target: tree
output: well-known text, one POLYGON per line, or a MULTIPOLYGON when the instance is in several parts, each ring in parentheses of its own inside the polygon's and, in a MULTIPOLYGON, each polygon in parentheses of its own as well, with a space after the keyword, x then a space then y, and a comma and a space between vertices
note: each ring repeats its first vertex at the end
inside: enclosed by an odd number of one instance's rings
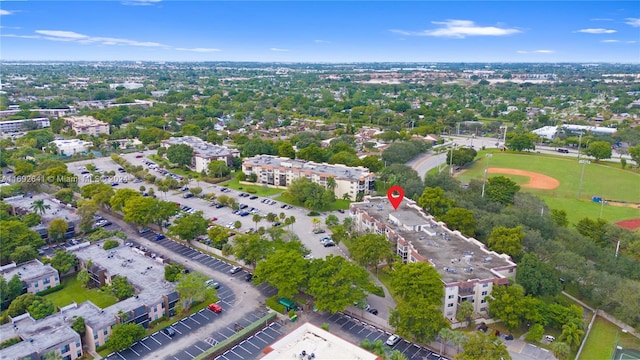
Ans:
POLYGON ((510 286, 500 286, 494 287, 491 296, 487 298, 492 316, 501 319, 504 324, 510 329, 517 328, 521 323, 523 315, 524 293, 524 289, 519 285, 515 284, 510 286))
POLYGON ((8 260, 9 256, 13 253, 15 249, 19 246, 29 245, 36 249, 45 244, 45 243, 38 233, 30 229, 23 221, 17 220, 7 220, 5 221, 0 221, 0 233, 2 237, 2 241, 0 241, 0 257, 4 260, 8 260), (11 236, 5 236, 5 234, 11 234, 11 236))
POLYGON ((80 316, 74 316, 73 319, 72 325, 72 329, 81 335, 81 336, 85 334, 86 328, 84 318, 80 316))
POLYGON ((76 276, 77 281, 80 283, 83 288, 87 288, 88 284, 89 284, 90 278, 89 272, 85 269, 81 269, 76 276))
POLYGON ((51 264, 62 276, 68 272, 77 265, 77 258, 73 253, 58 249, 55 251, 54 256, 51 260, 51 264))
POLYGON ((104 250, 109 250, 117 247, 120 246, 120 242, 118 240, 114 239, 108 239, 104 242, 103 247, 104 250))
POLYGON ((576 348, 580 345, 582 338, 584 335, 585 331, 578 326, 580 325, 573 322, 562 325, 562 332, 559 338, 559 341, 564 342, 572 348, 576 348))
POLYGON ((175 220, 173 225, 168 229, 168 233, 173 236, 177 236, 182 240, 187 242, 207 233, 207 229, 209 225, 209 221, 203 218, 201 210, 193 214, 188 214, 175 220))
POLYGON ((535 142, 537 138, 537 135, 532 133, 526 133, 522 134, 517 134, 512 136, 511 138, 507 140, 506 145, 510 150, 520 151, 531 150, 535 150, 535 142))
POLYGON ((440 305, 444 296, 444 292, 440 275, 435 267, 427 262, 413 262, 399 265, 392 273, 391 288, 395 294, 400 297, 403 301, 415 303, 419 301, 428 305, 440 305))
POLYGON ((342 311, 348 306, 366 297, 366 292, 372 289, 373 285, 366 270, 361 267, 350 262, 340 256, 329 255, 324 259, 312 259, 308 266, 308 273, 313 275, 308 277, 306 289, 309 294, 313 295, 316 301, 314 306, 321 311, 327 311, 331 313, 342 311))
POLYGON ((521 226, 513 228, 508 228, 500 226, 493 229, 488 239, 488 244, 490 249, 499 253, 505 253, 515 258, 519 259, 522 254, 522 241, 525 236, 521 226))
POLYGON ((526 336, 526 340, 529 341, 533 342, 534 341, 539 342, 544 334, 544 327, 540 324, 533 324, 529 329, 529 330, 526 336))
POLYGON ((594 157, 597 163, 602 159, 607 159, 611 158, 612 152, 610 143, 605 141, 594 141, 589 144, 589 146, 585 152, 586 155, 594 157))
POLYGON ((640 144, 628 148, 628 153, 631 157, 632 160, 636 163, 636 167, 640 166, 640 144))
POLYGON ((116 211, 121 211, 128 200, 135 198, 142 198, 142 194, 132 189, 125 188, 121 189, 118 189, 112 196, 109 201, 111 208, 116 211))
POLYGON ((184 267, 180 264, 176 263, 170 263, 166 265, 165 264, 164 273, 164 277, 166 281, 173 282, 177 280, 184 271, 184 267))
POLYGON ((455 360, 503 359, 508 360, 512 359, 505 344, 493 335, 489 335, 480 331, 478 331, 467 334, 466 339, 462 345, 464 352, 456 354, 455 360))
POLYGON ((41 200, 36 200, 31 204, 30 209, 35 213, 40 215, 44 215, 51 207, 50 205, 44 203, 44 200, 40 199, 41 200))
POLYGON ((607 221, 599 218, 594 220, 589 218, 583 218, 577 222, 575 226, 577 231, 582 235, 587 237, 593 240, 596 244, 605 247, 611 240, 607 234, 608 225, 607 221))
POLYGON ((476 222, 473 211, 464 208, 454 207, 449 210, 445 215, 441 217, 441 221, 447 224, 448 228, 459 231, 465 235, 470 236, 475 236, 476 222))
POLYGON ((486 194, 489 199, 506 205, 513 204, 515 194, 520 190, 520 186, 510 179, 506 177, 502 176, 496 176, 488 179, 486 190, 486 194))
POLYGON ((217 160, 215 161, 211 161, 208 165, 208 169, 210 173, 214 175, 218 178, 222 178, 224 176, 228 175, 230 172, 226 162, 222 160, 217 160))
POLYGON ((154 221, 154 213, 156 209, 156 199, 149 197, 143 197, 139 196, 127 199, 122 210, 124 214, 124 221, 133 223, 140 226, 146 226, 154 221))
POLYGON ((63 219, 57 218, 50 222, 48 230, 49 242, 55 243, 60 241, 64 239, 65 233, 67 232, 68 226, 67 222, 63 219))
POLYGON ((464 147, 447 152, 446 163, 457 166, 463 166, 473 161, 477 155, 476 149, 468 148, 464 147))
POLYGON ((561 290, 561 285, 552 266, 539 260, 535 254, 526 252, 518 264, 518 270, 516 276, 516 280, 524 289, 527 294, 534 296, 556 296, 561 290))
POLYGON ((107 184, 101 182, 97 182, 86 185, 81 188, 81 194, 84 198, 88 199, 92 199, 97 206, 109 205, 110 200, 114 195, 114 191, 113 187, 107 184))
POLYGON ((7 282, 5 278, 0 276, 0 310, 7 309, 14 299, 21 295, 23 291, 23 285, 20 277, 16 274, 7 282))
POLYGON ((335 226, 340 224, 340 221, 337 216, 333 214, 329 214, 326 218, 325 221, 325 225, 330 227, 331 226, 335 226))
POLYGON ((457 331, 452 330, 447 327, 444 327, 439 330, 438 335, 440 339, 441 346, 440 350, 439 355, 442 356, 446 354, 446 348, 447 342, 453 342, 454 339, 456 339, 458 334, 461 334, 457 331))
POLYGON ((296 153, 291 143, 287 141, 283 141, 278 148, 278 156, 293 159, 295 158, 296 153))
POLYGON ((229 229, 225 228, 221 226, 212 226, 208 231, 208 238, 212 241, 212 246, 216 248, 221 250, 224 245, 227 244, 230 232, 229 229))
POLYGON ((123 300, 130 297, 134 295, 134 287, 128 283, 127 278, 119 275, 116 275, 111 281, 109 288, 112 294, 120 300, 123 300))
POLYGON ((80 218, 80 222, 78 224, 79 229, 84 233, 91 231, 94 227, 94 223, 95 221, 94 217, 97 211, 98 211, 98 207, 93 200, 86 200, 81 202, 77 210, 77 214, 80 218))
POLYGON ((10 257, 11 261, 16 262, 14 263, 19 264, 38 258, 38 252, 30 245, 22 245, 24 246, 19 246, 15 248, 15 250, 11 253, 10 257))
POLYGON ((376 275, 378 271, 378 266, 382 260, 392 258, 394 254, 391 244, 384 235, 371 234, 367 234, 353 239, 350 251, 352 258, 360 265, 368 268, 375 267, 376 275))
POLYGON ((193 187, 189 189, 189 192, 193 194, 195 197, 199 197, 203 190, 201 187, 193 187))
POLYGON ((335 196, 333 191, 327 190, 320 185, 313 183, 305 177, 301 177, 292 181, 289 185, 284 195, 289 199, 309 209, 318 210, 327 206, 335 200, 335 196))
POLYGON ((252 219, 252 220, 256 225, 256 230, 258 227, 258 223, 262 220, 262 216, 256 213, 257 214, 253 214, 252 219))
POLYGON ((334 190, 337 185, 336 181, 334 177, 328 177, 326 183, 327 189, 334 191, 334 190))
POLYGON ((67 204, 73 203, 74 199, 74 193, 72 189, 62 189, 55 193, 55 198, 67 204))
POLYGON ((233 239, 233 254, 239 259, 243 260, 247 264, 251 266, 255 265, 259 261, 265 259, 274 250, 268 240, 264 239, 257 233, 252 233, 250 234, 244 234, 236 235, 233 239))
POLYGON ((43 360, 63 360, 63 358, 61 354, 57 351, 56 350, 52 350, 44 354, 43 358, 45 359, 43 360))
POLYGON ((474 310, 473 305, 470 301, 465 301, 461 303, 460 303, 458 307, 456 315, 456 319, 460 322, 467 321, 465 322, 470 322, 474 310))
POLYGON ((233 227, 237 230, 239 230, 242 226, 242 225, 241 221, 237 220, 233 223, 233 227))
POLYGON ((567 212, 564 210, 555 209, 551 209, 551 215, 550 215, 555 224, 561 227, 567 227, 569 223, 568 220, 567 216, 567 212))
POLYGON ((258 262, 255 271, 255 277, 261 283, 265 282, 278 289, 278 296, 289 298, 298 293, 305 283, 307 279, 307 261, 303 258, 303 254, 297 251, 280 249, 263 260, 258 262))
POLYGON ((54 313, 55 309, 54 305, 52 301, 43 297, 29 293, 18 296, 14 299, 9 307, 7 312, 11 317, 15 317, 28 311, 33 318, 37 320, 45 317, 54 313))
POLYGON ((567 360, 569 359, 571 354, 571 350, 570 346, 566 343, 561 341, 557 341, 552 344, 552 350, 553 354, 557 359, 562 360, 567 360))
POLYGON ((407 356, 398 350, 393 350, 389 355, 389 360, 408 360, 407 356))
POLYGON ((414 302, 401 301, 397 304, 396 308, 391 311, 389 322, 390 325, 395 328, 396 333, 403 336, 419 342, 429 342, 435 339, 441 329, 448 326, 448 321, 443 316, 440 307, 429 303, 428 301, 422 301, 418 300, 414 302))
POLYGON ((369 351, 379 356, 377 357, 383 360, 386 356, 386 350, 383 343, 382 344, 382 340, 377 340, 372 342, 367 338, 366 338, 361 342, 360 346, 364 349, 369 351))
POLYGON ((216 290, 211 287, 204 286, 208 278, 197 272, 191 272, 187 274, 181 274, 178 279, 175 290, 179 293, 181 306, 183 310, 188 311, 194 302, 202 302, 209 299, 213 299, 217 294, 216 290))
POLYGON ((166 156, 168 160, 172 162, 181 166, 186 166, 186 167, 190 166, 193 156, 193 149, 189 145, 185 144, 176 144, 170 146, 167 150, 166 156))
POLYGON ((105 344, 107 346, 114 351, 120 351, 129 347, 137 341, 143 338, 146 333, 145 328, 138 324, 132 323, 117 324, 112 327, 111 334, 105 344))
POLYGON ((442 188, 438 187, 426 187, 418 200, 418 205, 423 208, 427 212, 437 218, 439 218, 444 215, 452 208, 455 206, 455 201, 446 197, 442 188))

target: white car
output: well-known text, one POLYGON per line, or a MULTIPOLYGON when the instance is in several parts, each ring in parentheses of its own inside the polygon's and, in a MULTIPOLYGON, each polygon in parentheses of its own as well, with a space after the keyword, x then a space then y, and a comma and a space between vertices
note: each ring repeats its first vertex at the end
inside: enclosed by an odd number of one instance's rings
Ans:
POLYGON ((401 339, 399 336, 394 334, 395 335, 391 335, 386 341, 386 345, 390 346, 391 347, 395 346, 401 339))

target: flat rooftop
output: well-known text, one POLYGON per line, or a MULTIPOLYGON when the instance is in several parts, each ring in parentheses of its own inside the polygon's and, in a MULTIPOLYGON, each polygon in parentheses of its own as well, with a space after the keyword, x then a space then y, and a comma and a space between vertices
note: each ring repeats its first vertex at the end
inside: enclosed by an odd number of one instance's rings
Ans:
POLYGON ((351 343, 310 323, 305 323, 284 337, 263 350, 264 355, 261 359, 265 360, 288 359, 302 359, 301 354, 305 352, 305 360, 313 353, 313 359, 322 360, 372 360, 381 359, 377 355, 365 350, 359 346, 351 343))
POLYGON ((446 224, 436 222, 432 217, 428 217, 416 209, 417 205, 412 201, 405 198, 397 210, 394 210, 386 197, 371 197, 367 201, 350 205, 366 212, 369 216, 393 230, 411 244, 419 254, 430 261, 437 269, 445 283, 450 283, 475 279, 489 279, 497 276, 491 269, 507 266, 514 266, 512 262, 506 259, 507 255, 501 255, 488 250, 471 240, 457 234, 442 225, 446 224), (422 230, 418 231, 409 229, 420 225, 422 230))
POLYGON ((107 123, 99 120, 92 116, 71 116, 65 118, 66 121, 71 123, 75 126, 99 126, 108 125, 107 123))
POLYGON ((6 266, 0 268, 0 273, 8 282, 14 275, 18 275, 22 281, 27 282, 34 279, 39 279, 46 276, 50 276, 59 273, 51 265, 43 263, 36 259, 18 265, 14 267, 6 266))
POLYGON ((243 163, 247 165, 265 167, 282 168, 295 169, 302 172, 308 171, 319 174, 324 174, 335 177, 337 179, 346 179, 353 180, 369 176, 371 174, 368 168, 362 167, 351 167, 340 164, 335 164, 319 163, 274 156, 270 155, 258 155, 253 157, 244 159, 243 163))
POLYGON ((228 156, 238 153, 238 150, 232 149, 225 146, 216 145, 205 141, 197 137, 193 136, 186 136, 182 137, 172 137, 166 140, 162 141, 171 145, 184 144, 189 145, 193 150, 196 155, 203 157, 228 156))
POLYGON ((76 223, 81 219, 76 213, 74 207, 61 204, 58 200, 53 198, 49 195, 44 193, 38 193, 40 194, 35 194, 31 197, 25 197, 21 195, 4 199, 3 201, 12 205, 25 211, 32 212, 31 207, 34 201, 39 200, 43 200, 45 205, 50 206, 41 217, 43 224, 47 224, 52 220, 58 218, 64 219, 66 221, 76 223))

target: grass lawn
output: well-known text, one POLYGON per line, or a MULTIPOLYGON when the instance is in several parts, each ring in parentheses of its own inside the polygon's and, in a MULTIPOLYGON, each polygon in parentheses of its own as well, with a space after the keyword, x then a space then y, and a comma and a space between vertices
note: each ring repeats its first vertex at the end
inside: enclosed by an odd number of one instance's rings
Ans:
MULTIPOLYGON (((328 206, 323 208, 315 211, 336 211, 341 209, 348 210, 351 202, 343 199, 337 199, 328 206)), ((296 202, 291 200, 283 194, 273 199, 275 200, 295 206, 304 207, 296 202)), ((308 210, 311 211, 313 210, 308 210)))
MULTIPOLYGON (((601 210, 601 204, 591 202, 591 196, 600 196, 606 199, 640 203, 640 174, 632 170, 622 170, 619 165, 603 163, 599 164, 594 162, 585 166, 581 195, 581 200, 577 199, 583 165, 578 163, 575 158, 571 158, 533 153, 513 153, 493 152, 493 156, 487 160, 490 168, 511 168, 531 171, 545 174, 554 178, 560 182, 560 186, 552 190, 528 189, 521 189, 541 197, 551 208, 567 210, 570 223, 574 223, 585 217, 598 218, 601 210)), ((640 217, 640 212, 637 208, 606 205, 602 208, 604 218, 611 222, 640 217)), ((482 179, 487 162, 483 160, 477 162, 457 177, 460 181, 468 183, 470 179, 482 179)), ((506 175, 521 184, 526 182, 526 177, 506 175)), ((481 152, 480 158, 484 159, 483 154, 487 152, 481 152)), ((498 176, 501 174, 490 174, 490 176, 498 176)))
POLYGON ((597 317, 587 339, 579 360, 594 360, 598 359, 609 360, 613 354, 616 344, 625 348, 640 350, 640 339, 628 334, 622 333, 620 328, 601 317, 597 317))
POLYGON ((272 188, 260 185, 252 185, 240 184, 238 179, 234 177, 232 180, 220 184, 220 186, 227 187, 236 190, 243 191, 247 192, 247 190, 251 189, 255 190, 254 194, 258 196, 270 196, 282 193, 285 190, 274 188, 272 188))
POLYGON ((117 302, 117 298, 99 289, 84 289, 74 276, 63 280, 64 288, 56 292, 44 296, 53 302, 55 306, 62 307, 70 304, 74 301, 79 304, 85 301, 89 300, 99 307, 104 308, 112 305, 117 302))

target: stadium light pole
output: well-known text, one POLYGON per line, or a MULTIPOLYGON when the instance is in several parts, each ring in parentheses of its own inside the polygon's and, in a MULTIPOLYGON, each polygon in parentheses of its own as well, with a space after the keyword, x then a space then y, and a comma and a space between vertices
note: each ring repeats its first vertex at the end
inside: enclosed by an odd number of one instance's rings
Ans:
POLYGON ((492 154, 486 154, 486 165, 484 173, 484 179, 482 189, 482 193, 481 197, 484 198, 486 182, 487 182, 488 172, 489 158, 492 157, 492 154))
POLYGON ((580 160, 579 163, 583 165, 582 168, 579 186, 578 194, 577 198, 580 199, 583 181, 584 174, 585 170, 585 166, 588 164, 590 164, 590 161, 588 160, 580 160))

